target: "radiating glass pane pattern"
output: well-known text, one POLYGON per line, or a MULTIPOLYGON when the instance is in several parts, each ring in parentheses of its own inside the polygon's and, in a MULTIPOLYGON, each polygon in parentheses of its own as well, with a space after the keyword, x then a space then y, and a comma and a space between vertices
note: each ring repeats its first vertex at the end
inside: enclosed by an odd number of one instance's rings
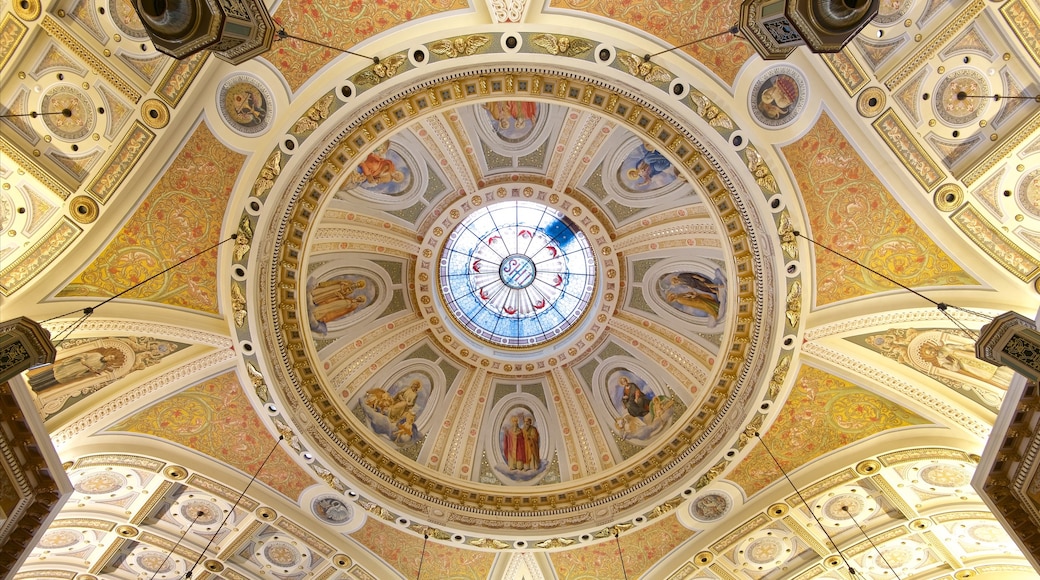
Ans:
POLYGON ((466 217, 449 236, 439 263, 439 279, 446 306, 456 319, 477 337, 496 345, 519 347, 535 346, 558 337, 579 320, 589 303, 595 288, 595 263, 593 253, 587 238, 564 214, 550 207, 527 201, 509 201, 482 207, 466 217))

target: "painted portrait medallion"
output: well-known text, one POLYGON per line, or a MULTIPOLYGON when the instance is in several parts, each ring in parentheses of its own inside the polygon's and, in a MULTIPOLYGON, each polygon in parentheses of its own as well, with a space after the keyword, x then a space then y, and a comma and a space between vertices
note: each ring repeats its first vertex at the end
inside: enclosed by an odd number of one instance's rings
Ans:
POLYGON ((315 516, 320 520, 331 525, 340 525, 345 524, 351 521, 353 517, 353 507, 341 497, 333 494, 324 494, 311 501, 311 509, 315 516))
POLYGON ((248 136, 254 136, 265 132, 274 116, 272 95, 265 85, 251 75, 239 74, 228 78, 221 85, 218 95, 218 107, 221 116, 226 125, 238 133, 248 136))
POLYGON ((749 96, 749 108, 758 123, 766 128, 777 128, 785 126, 794 121, 805 107, 808 95, 808 86, 803 75, 792 67, 784 65, 771 68, 761 75, 753 84, 749 96))

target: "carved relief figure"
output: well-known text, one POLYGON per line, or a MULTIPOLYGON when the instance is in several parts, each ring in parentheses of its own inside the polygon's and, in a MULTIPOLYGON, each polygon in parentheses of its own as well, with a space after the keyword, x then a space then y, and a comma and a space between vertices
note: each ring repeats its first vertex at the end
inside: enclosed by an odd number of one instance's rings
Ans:
POLYGON ((686 271, 669 273, 658 279, 658 295, 674 308, 686 314, 705 320, 709 326, 714 326, 720 321, 725 309, 725 281, 721 271, 716 269, 713 277, 697 272, 686 271))
POLYGON ((618 170, 618 182, 626 189, 633 192, 646 192, 656 190, 670 184, 681 177, 669 160, 657 150, 649 147, 645 144, 640 144, 629 153, 621 164, 618 170))
POLYGON ((616 412, 614 426, 622 438, 643 441, 647 440, 658 433, 672 422, 674 401, 672 397, 655 393, 641 378, 628 371, 616 370, 608 376, 608 394, 616 412))
POLYGON ((423 436, 416 424, 416 419, 421 416, 432 393, 433 380, 426 372, 415 371, 402 376, 387 388, 372 388, 365 392, 359 405, 371 428, 374 432, 399 445, 409 444, 421 440, 423 436))
POLYGON ((363 309, 375 299, 375 286, 371 281, 360 275, 340 275, 319 282, 309 281, 307 290, 308 302, 308 320, 311 329, 323 335, 328 332, 328 324, 346 317, 363 309))

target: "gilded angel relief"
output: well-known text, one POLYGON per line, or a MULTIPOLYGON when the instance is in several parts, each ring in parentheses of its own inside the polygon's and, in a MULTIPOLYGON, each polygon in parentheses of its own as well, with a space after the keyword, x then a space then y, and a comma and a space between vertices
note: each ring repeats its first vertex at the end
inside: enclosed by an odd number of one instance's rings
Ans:
POLYGON ((550 34, 540 34, 533 37, 532 41, 535 45, 540 47, 550 54, 554 55, 577 56, 590 50, 593 45, 584 39, 567 37, 568 36, 557 36, 550 34))
POLYGON ((380 60, 367 69, 357 74, 354 80, 358 85, 374 85, 386 79, 394 76, 406 60, 405 56, 399 54, 395 54, 380 60))
POLYGON ((442 40, 435 42, 430 45, 430 49, 433 53, 445 56, 448 58, 455 58, 459 56, 470 56, 474 54, 481 48, 490 42, 490 37, 483 35, 472 35, 464 37, 458 37, 451 40, 442 40))
POLYGON ((636 55, 628 53, 622 53, 616 58, 625 66, 629 73, 639 77, 649 83, 665 82, 671 80, 671 75, 668 71, 644 58, 637 57, 636 55))
POLYGON ((314 130, 320 125, 322 121, 328 117, 331 107, 334 98, 332 94, 328 94, 307 110, 306 114, 298 120, 291 130, 292 133, 305 133, 314 130))

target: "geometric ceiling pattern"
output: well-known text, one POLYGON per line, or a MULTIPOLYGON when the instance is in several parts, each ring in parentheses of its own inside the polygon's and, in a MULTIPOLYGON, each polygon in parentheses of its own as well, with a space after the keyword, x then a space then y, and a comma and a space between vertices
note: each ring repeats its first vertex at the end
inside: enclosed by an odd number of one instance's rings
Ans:
POLYGON ((179 62, 156 52, 126 0, 29 1, 5 7, 0 23, 0 106, 12 113, 69 109, 73 115, 0 119, 0 314, 32 316, 55 334, 75 323, 82 309, 112 297, 60 344, 55 366, 25 372, 13 385, 30 390, 76 491, 23 563, 15 578, 451 578, 596 578, 799 579, 882 578, 1036 578, 1036 572, 969 484, 1013 374, 973 359, 973 339, 920 296, 972 310, 950 312, 975 331, 1002 310, 1034 315, 1040 304, 1040 109, 1030 100, 957 98, 957 94, 1036 95, 1040 90, 1040 9, 1035 0, 883 2, 878 17, 840 53, 819 56, 799 48, 786 61, 763 61, 746 40, 729 34, 666 51, 736 24, 740 2, 407 1, 394 4, 286 1, 267 7, 290 35, 380 58, 378 62, 289 37, 237 68, 204 53, 179 62))

